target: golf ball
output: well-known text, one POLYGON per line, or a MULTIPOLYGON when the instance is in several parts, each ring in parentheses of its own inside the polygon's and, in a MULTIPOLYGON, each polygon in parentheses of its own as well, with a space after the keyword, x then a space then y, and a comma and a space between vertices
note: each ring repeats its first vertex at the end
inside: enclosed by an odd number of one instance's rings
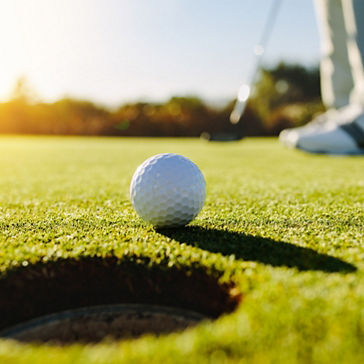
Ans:
POLYGON ((130 194, 132 203, 137 213, 146 221, 157 227, 173 227, 184 226, 194 219, 203 207, 206 195, 206 185, 204 177, 198 167, 189 159, 181 155, 170 153, 165 153, 153 156, 142 163, 137 169, 133 175, 130 187, 130 194))

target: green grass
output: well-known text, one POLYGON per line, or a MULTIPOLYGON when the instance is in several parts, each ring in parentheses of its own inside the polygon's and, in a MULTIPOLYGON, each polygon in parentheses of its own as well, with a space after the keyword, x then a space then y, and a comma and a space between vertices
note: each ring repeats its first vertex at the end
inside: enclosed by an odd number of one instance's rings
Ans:
MULTIPOLYGON (((187 331, 156 338, 148 336, 132 341, 60 347, 30 345, 4 339, 0 340, 0 363, 151 363, 155 362, 198 363, 248 362, 253 363, 359 363, 364 361, 364 158, 309 155, 285 149, 274 139, 252 139, 229 143, 207 143, 197 140, 169 139, 122 139, 19 137, 0 137, 0 308, 4 306, 12 292, 18 292, 6 314, 0 310, 0 324, 9 314, 15 321, 17 316, 26 315, 26 307, 45 298, 39 292, 42 273, 52 283, 51 271, 64 271, 95 257, 105 260, 115 259, 125 274, 130 270, 131 292, 144 299, 137 286, 138 280, 132 281, 134 271, 141 280, 159 276, 162 303, 168 303, 168 285, 173 286, 173 274, 182 273, 189 297, 182 293, 171 299, 171 304, 202 310, 211 308, 218 300, 213 292, 205 289, 203 282, 211 278, 216 287, 228 287, 232 296, 241 293, 242 299, 237 309, 187 331), (196 220, 184 229, 157 232, 139 219, 132 208, 128 195, 130 179, 137 166, 148 157, 161 152, 173 152, 185 155, 198 164, 207 181, 207 200, 204 208, 196 220), (201 284, 200 296, 193 297, 197 284, 201 284), (20 300, 21 290, 28 293, 20 300), (195 288, 188 291, 189 284, 195 288)), ((82 289, 96 282, 83 280, 82 289)))

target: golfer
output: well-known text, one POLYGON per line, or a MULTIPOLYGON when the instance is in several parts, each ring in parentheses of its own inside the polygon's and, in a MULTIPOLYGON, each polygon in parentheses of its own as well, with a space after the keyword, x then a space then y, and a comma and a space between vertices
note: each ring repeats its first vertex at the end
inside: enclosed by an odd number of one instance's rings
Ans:
POLYGON ((323 103, 327 108, 326 112, 302 127, 283 130, 279 137, 280 141, 287 146, 294 147, 313 153, 356 154, 364 154, 364 70, 363 66, 364 54, 364 0, 314 0, 320 33, 322 54, 320 68, 322 96, 323 103))

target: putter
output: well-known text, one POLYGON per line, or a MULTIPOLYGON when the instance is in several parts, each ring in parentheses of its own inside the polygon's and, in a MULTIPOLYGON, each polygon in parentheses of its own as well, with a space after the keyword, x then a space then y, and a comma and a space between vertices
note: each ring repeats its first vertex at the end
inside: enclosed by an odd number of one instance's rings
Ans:
POLYGON ((267 17, 259 43, 254 46, 254 55, 255 55, 253 68, 249 78, 249 83, 245 83, 240 86, 235 104, 233 110, 230 115, 230 121, 233 130, 229 132, 228 131, 220 133, 211 134, 204 132, 201 137, 210 141, 230 141, 239 140, 244 137, 240 131, 239 124, 246 108, 247 103, 257 81, 257 77, 261 68, 263 56, 267 47, 279 10, 281 6, 282 0, 272 0, 271 6, 267 17))

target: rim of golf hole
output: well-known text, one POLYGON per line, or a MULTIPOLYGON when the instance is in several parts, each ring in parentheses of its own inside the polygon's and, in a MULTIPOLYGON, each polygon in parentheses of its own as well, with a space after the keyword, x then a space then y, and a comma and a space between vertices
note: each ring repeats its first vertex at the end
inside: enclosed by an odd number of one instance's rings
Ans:
POLYGON ((184 330, 210 318, 192 311, 171 307, 140 304, 115 304, 87 307, 55 313, 37 318, 1 331, 1 336, 23 342, 34 342, 64 345, 78 342, 89 343, 96 343, 106 339, 116 340, 137 338, 145 334, 160 335, 184 330))

